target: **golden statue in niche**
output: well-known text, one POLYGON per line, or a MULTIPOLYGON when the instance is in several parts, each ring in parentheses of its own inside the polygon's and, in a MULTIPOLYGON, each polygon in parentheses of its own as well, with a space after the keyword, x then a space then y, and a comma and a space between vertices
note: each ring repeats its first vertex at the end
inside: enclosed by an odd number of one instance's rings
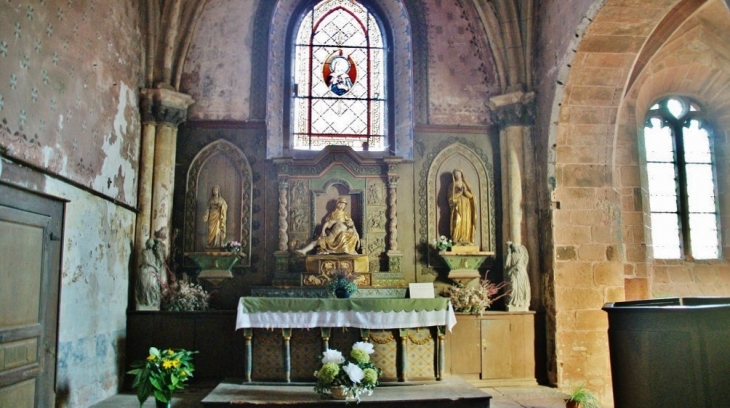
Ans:
POLYGON ((346 254, 355 255, 360 244, 360 238, 353 221, 349 214, 345 210, 347 203, 347 198, 341 197, 337 200, 336 207, 325 217, 320 236, 298 251, 300 254, 305 254, 316 248, 318 255, 327 254, 346 254))
POLYGON ((448 193, 448 200, 450 211, 450 228, 451 238, 455 245, 474 245, 474 241, 476 228, 476 217, 475 198, 473 193, 463 175, 463 172, 459 169, 454 169, 452 173, 452 184, 448 193))
POLYGON ((206 242, 208 248, 220 248, 225 245, 226 233, 227 205, 226 201, 220 195, 220 187, 217 185, 212 188, 212 196, 208 203, 205 213, 203 217, 203 222, 207 222, 207 238, 206 242))

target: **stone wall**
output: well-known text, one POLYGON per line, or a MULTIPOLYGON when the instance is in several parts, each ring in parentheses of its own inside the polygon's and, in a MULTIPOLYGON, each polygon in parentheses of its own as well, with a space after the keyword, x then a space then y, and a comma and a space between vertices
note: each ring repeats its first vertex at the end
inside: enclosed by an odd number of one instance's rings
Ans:
MULTIPOLYGON (((640 166, 638 134, 646 110, 655 99, 672 92, 704 99, 709 105, 726 106, 724 96, 709 90, 719 85, 726 86, 727 58, 707 51, 710 47, 725 56, 726 40, 720 40, 713 32, 725 32, 711 23, 704 29, 695 27, 702 21, 718 21, 726 10, 719 2, 698 2, 650 1, 629 3, 609 0, 600 7, 577 44, 570 64, 565 65, 565 81, 559 81, 552 108, 541 106, 542 122, 547 124, 544 111, 552 111, 547 136, 547 161, 544 167, 547 185, 554 188, 543 208, 543 224, 552 223, 554 249, 544 246, 553 263, 554 297, 545 298, 553 314, 554 348, 554 364, 551 373, 556 383, 565 388, 583 382, 601 395, 604 405, 612 404, 605 315, 600 309, 604 303, 660 295, 728 294, 726 261, 652 261, 648 236, 645 183, 640 166), (682 38, 670 38, 674 32, 682 38), (686 20, 693 14, 701 17, 686 20)), ((723 122, 727 112, 714 110, 722 129, 716 137, 718 158, 726 158, 727 135, 723 122)), ((726 164, 718 159, 721 211, 727 207, 726 164)))
POLYGON ((730 125, 730 112, 725 108, 730 100, 726 92, 718 92, 716 88, 730 82, 730 41, 722 34, 730 30, 730 13, 721 1, 709 2, 690 18, 685 21, 648 62, 642 72, 637 75, 620 109, 617 136, 618 141, 616 155, 619 188, 622 192, 623 238, 627 251, 625 274, 627 299, 640 298, 650 295, 654 297, 683 296, 717 296, 730 294, 730 263, 727 258, 730 250, 730 180, 728 132, 730 125), (713 131, 721 232, 724 260, 653 260, 650 232, 646 179, 636 145, 640 144, 644 114, 658 98, 672 94, 688 96, 694 99, 706 114, 713 131))

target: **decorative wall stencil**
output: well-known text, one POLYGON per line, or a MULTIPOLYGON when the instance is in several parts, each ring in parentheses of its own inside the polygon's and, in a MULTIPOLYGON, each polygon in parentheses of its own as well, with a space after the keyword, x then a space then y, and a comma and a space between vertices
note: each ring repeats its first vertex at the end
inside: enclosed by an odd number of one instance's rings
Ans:
POLYGON ((252 376, 254 380, 276 380, 281 381, 284 377, 284 360, 282 331, 279 329, 275 330, 255 330, 252 341, 256 343, 256 348, 257 352, 253 353, 252 360, 253 365, 252 376))
POLYGON ((434 338, 429 328, 421 329, 408 329, 407 338, 408 339, 407 350, 408 357, 407 378, 415 379, 420 378, 426 378, 431 379, 435 375, 434 370, 435 352, 436 348, 434 338))
POLYGON ((140 124, 136 89, 140 86, 140 40, 137 2, 129 0, 111 2, 100 8, 98 0, 78 0, 73 2, 2 2, 0 18, 0 120, 4 119, 0 140, 0 146, 8 155, 95 190, 104 195, 128 205, 136 206, 140 124), (44 151, 37 146, 48 146, 53 151, 44 151))
POLYGON ((490 124, 490 112, 487 105, 489 98, 500 93, 495 64, 491 53, 487 54, 477 46, 476 36, 485 36, 485 33, 474 31, 480 27, 478 20, 472 24, 460 0, 444 0, 427 3, 425 16, 428 22, 428 38, 435 41, 429 42, 428 90, 429 102, 429 122, 441 124, 490 124))
POLYGON ((291 375, 292 379, 303 381, 312 381, 312 374, 317 367, 321 360, 321 353, 322 349, 321 342, 321 334, 320 330, 310 330, 296 329, 292 330, 291 345, 290 343, 291 351, 292 368, 291 375))
POLYGON ((264 66, 254 65, 256 69, 252 69, 252 52, 254 45, 254 19, 259 2, 251 1, 223 0, 225 1, 208 1, 198 23, 195 35, 188 51, 181 79, 180 91, 188 94, 197 102, 189 108, 188 119, 193 120, 231 120, 244 121, 250 119, 251 89, 253 85, 250 72, 261 69, 265 71, 264 66))
POLYGON ((398 343, 395 340, 391 331, 383 331, 381 332, 371 332, 370 336, 372 340, 375 352, 371 356, 374 364, 382 370, 382 378, 391 379, 397 379, 397 347, 398 343))

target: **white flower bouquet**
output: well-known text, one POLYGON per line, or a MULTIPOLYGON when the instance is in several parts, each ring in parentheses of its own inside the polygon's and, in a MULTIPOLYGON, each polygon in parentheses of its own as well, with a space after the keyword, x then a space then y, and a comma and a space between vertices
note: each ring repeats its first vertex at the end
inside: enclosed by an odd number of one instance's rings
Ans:
POLYGON ((314 390, 322 396, 333 394, 333 388, 340 387, 345 396, 345 401, 360 401, 360 394, 367 392, 370 396, 375 388, 379 383, 378 379, 382 371, 371 362, 370 356, 374 351, 373 345, 366 342, 357 342, 353 346, 348 360, 339 350, 329 349, 324 352, 321 362, 321 366, 314 374, 316 381, 314 390))

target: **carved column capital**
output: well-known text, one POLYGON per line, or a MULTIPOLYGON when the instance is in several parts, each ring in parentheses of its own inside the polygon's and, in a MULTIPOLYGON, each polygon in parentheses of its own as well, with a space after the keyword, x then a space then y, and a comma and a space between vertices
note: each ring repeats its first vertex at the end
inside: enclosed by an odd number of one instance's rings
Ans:
POLYGON ((388 187, 393 189, 397 188, 398 183, 399 179, 397 176, 389 176, 388 179, 388 187))
POLYGON ((526 92, 518 91, 490 98, 488 105, 492 114, 492 121, 502 129, 511 126, 530 126, 534 124, 536 112, 535 101, 535 92, 526 92))
POLYGON ((190 105, 195 102, 189 95, 181 93, 165 88, 145 88, 140 91, 142 96, 141 106, 142 120, 144 124, 155 124, 166 125, 177 128, 181 124, 185 122, 187 118, 187 110, 190 105))

